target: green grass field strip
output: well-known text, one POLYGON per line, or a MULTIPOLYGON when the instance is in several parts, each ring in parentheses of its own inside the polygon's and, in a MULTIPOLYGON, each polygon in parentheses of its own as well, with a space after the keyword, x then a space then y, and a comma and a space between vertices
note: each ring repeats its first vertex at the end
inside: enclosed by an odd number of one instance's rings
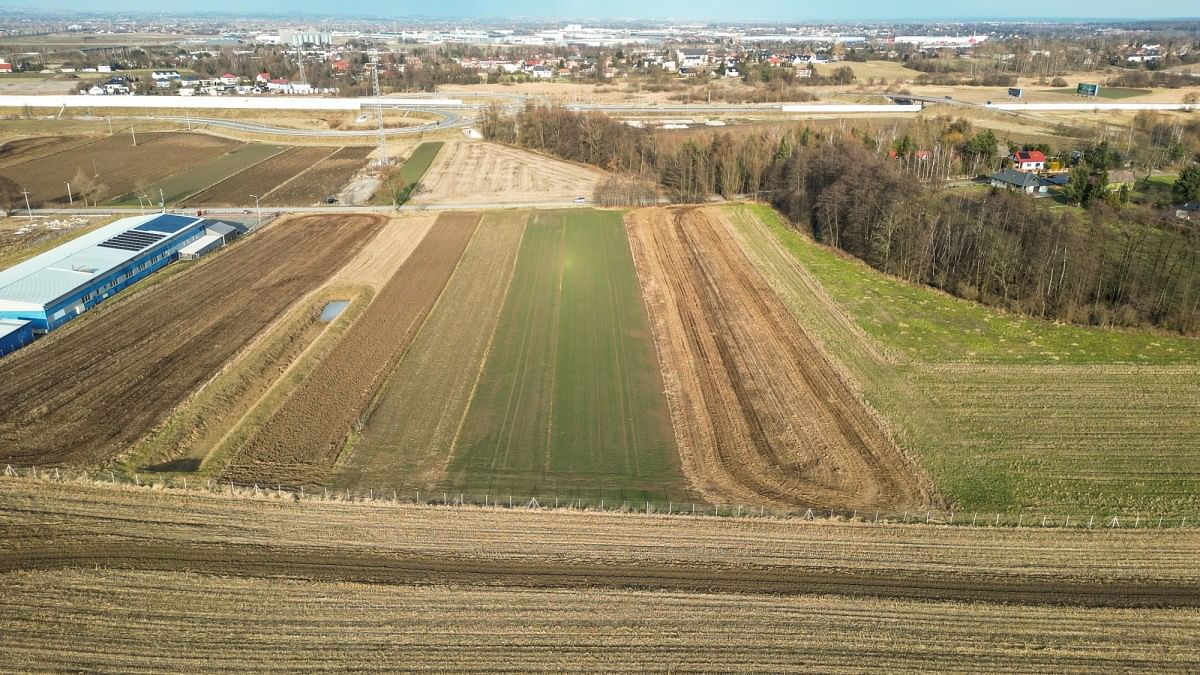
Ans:
POLYGON ((422 142, 405 161, 398 171, 399 182, 405 185, 419 181, 431 165, 443 145, 442 141, 422 142))
POLYGON ((527 227, 492 349, 469 409, 449 470, 449 483, 462 490, 521 496, 686 500, 687 494, 671 429, 657 360, 620 213, 614 211, 538 212, 527 227))
MULTIPOLYGON (((1195 367, 1095 365, 1029 365, 1015 359, 988 365, 940 363, 935 351, 921 352, 927 362, 887 363, 864 346, 859 327, 846 325, 847 314, 867 329, 879 306, 904 309, 904 321, 919 325, 946 321, 941 302, 963 303, 930 290, 912 287, 838 255, 783 227, 776 213, 768 208, 736 206, 725 208, 752 260, 806 328, 819 337, 833 358, 845 365, 861 386, 866 401, 890 422, 899 442, 923 464, 943 494, 951 498, 958 509, 1044 515, 1200 515, 1200 399, 1200 376, 1195 367), (771 243, 769 234, 775 236, 822 288, 813 289, 771 243), (879 292, 869 303, 860 302, 860 285, 876 285, 879 292), (926 296, 924 304, 907 296, 914 290, 926 296), (822 289, 835 300, 833 308, 824 299, 822 289)), ((934 335, 951 362, 969 347, 934 335)), ((1101 330, 1119 345, 1136 333, 1101 330)), ((897 343, 876 332, 875 339, 885 346, 908 346, 908 338, 897 343)), ((1099 329, 1074 329, 1038 321, 1049 331, 1099 329)), ((980 336, 963 339, 974 350, 980 336)))
POLYGON ((1135 330, 1120 330, 1058 324, 1045 320, 1009 314, 878 273, 866 265, 818 245, 808 237, 788 227, 774 210, 760 205, 730 207, 736 218, 737 209, 748 208, 777 236, 786 249, 804 265, 863 330, 887 348, 896 350, 913 361, 1046 364, 1114 364, 1171 365, 1200 363, 1200 340, 1135 330))
MULTIPOLYGON (((158 181, 148 186, 144 192, 156 205, 161 197, 159 192, 168 204, 180 201, 254 165, 286 150, 287 147, 255 143, 247 143, 228 153, 209 161, 158 181)), ((131 193, 121 196, 114 201, 114 205, 138 205, 137 195, 131 193)))
POLYGON ((524 212, 486 213, 463 257, 412 346, 384 386, 369 415, 367 425, 340 463, 335 485, 388 487, 407 486, 427 488, 442 482, 451 453, 489 349, 510 282, 528 214, 524 212))
POLYGON ((392 205, 393 190, 397 190, 409 184, 419 182, 431 165, 443 145, 442 141, 431 141, 420 144, 395 172, 390 175, 372 197, 371 204, 376 205, 392 205))

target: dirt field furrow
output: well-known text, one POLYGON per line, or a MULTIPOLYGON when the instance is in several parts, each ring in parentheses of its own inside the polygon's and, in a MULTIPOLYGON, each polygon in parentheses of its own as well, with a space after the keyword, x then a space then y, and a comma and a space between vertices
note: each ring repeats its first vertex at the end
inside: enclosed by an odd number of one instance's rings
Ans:
POLYGON ((226 472, 228 477, 266 482, 305 483, 324 483, 352 428, 360 422, 379 387, 409 346, 444 288, 475 231, 480 218, 478 214, 450 213, 442 215, 360 317, 283 404, 245 443, 226 472))
POLYGON ((645 291, 667 384, 677 436, 691 478, 712 501, 747 501, 858 509, 904 509, 928 503, 930 498, 906 459, 820 350, 750 265, 718 217, 703 209, 648 209, 631 213, 628 222, 631 241, 645 291))
POLYGON ((382 219, 370 216, 314 216, 281 222, 169 279, 103 307, 0 363, 0 460, 22 464, 101 464, 149 432, 175 407, 289 307, 335 272, 377 231, 382 219))

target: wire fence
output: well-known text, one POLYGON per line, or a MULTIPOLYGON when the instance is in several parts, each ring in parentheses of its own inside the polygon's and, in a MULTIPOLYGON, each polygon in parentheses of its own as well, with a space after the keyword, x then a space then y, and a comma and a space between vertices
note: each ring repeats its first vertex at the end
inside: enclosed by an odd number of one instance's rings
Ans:
POLYGON ((547 495, 524 495, 458 492, 415 488, 377 489, 359 489, 277 484, 271 485, 216 479, 201 479, 175 475, 145 475, 106 471, 6 466, 2 476, 65 483, 74 482, 107 484, 163 490, 196 491, 239 497, 278 500, 405 505, 454 508, 465 507, 534 510, 568 510, 685 517, 760 519, 980 527, 1006 527, 1110 529, 1161 529, 1194 528, 1200 525, 1200 519, 1177 514, 1115 513, 1082 515, 923 510, 894 512, 803 507, 781 508, 761 505, 721 504, 693 501, 671 501, 547 495))

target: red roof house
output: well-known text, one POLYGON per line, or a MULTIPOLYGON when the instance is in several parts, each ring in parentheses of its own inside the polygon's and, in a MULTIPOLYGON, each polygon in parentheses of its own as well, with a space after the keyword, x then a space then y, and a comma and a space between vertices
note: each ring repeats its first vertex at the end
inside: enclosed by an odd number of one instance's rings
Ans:
POLYGON ((1047 158, 1043 152, 1035 150, 1030 151, 1018 151, 1012 155, 1013 168, 1022 171, 1030 171, 1045 170, 1047 158))

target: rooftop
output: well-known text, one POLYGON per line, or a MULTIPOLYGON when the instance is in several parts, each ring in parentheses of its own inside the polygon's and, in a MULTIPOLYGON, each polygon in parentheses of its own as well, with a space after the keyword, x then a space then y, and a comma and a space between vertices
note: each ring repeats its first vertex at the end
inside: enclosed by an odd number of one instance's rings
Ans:
POLYGON ((1041 186, 1041 179, 1035 174, 1018 171, 1011 169, 1006 169, 989 177, 989 179, 1024 188, 1041 186))
POLYGON ((193 217, 158 213, 122 219, 76 238, 53 249, 0 272, 0 305, 21 305, 19 309, 32 309, 46 306, 94 278, 100 277, 134 259, 146 248, 169 239, 202 219, 193 217))

